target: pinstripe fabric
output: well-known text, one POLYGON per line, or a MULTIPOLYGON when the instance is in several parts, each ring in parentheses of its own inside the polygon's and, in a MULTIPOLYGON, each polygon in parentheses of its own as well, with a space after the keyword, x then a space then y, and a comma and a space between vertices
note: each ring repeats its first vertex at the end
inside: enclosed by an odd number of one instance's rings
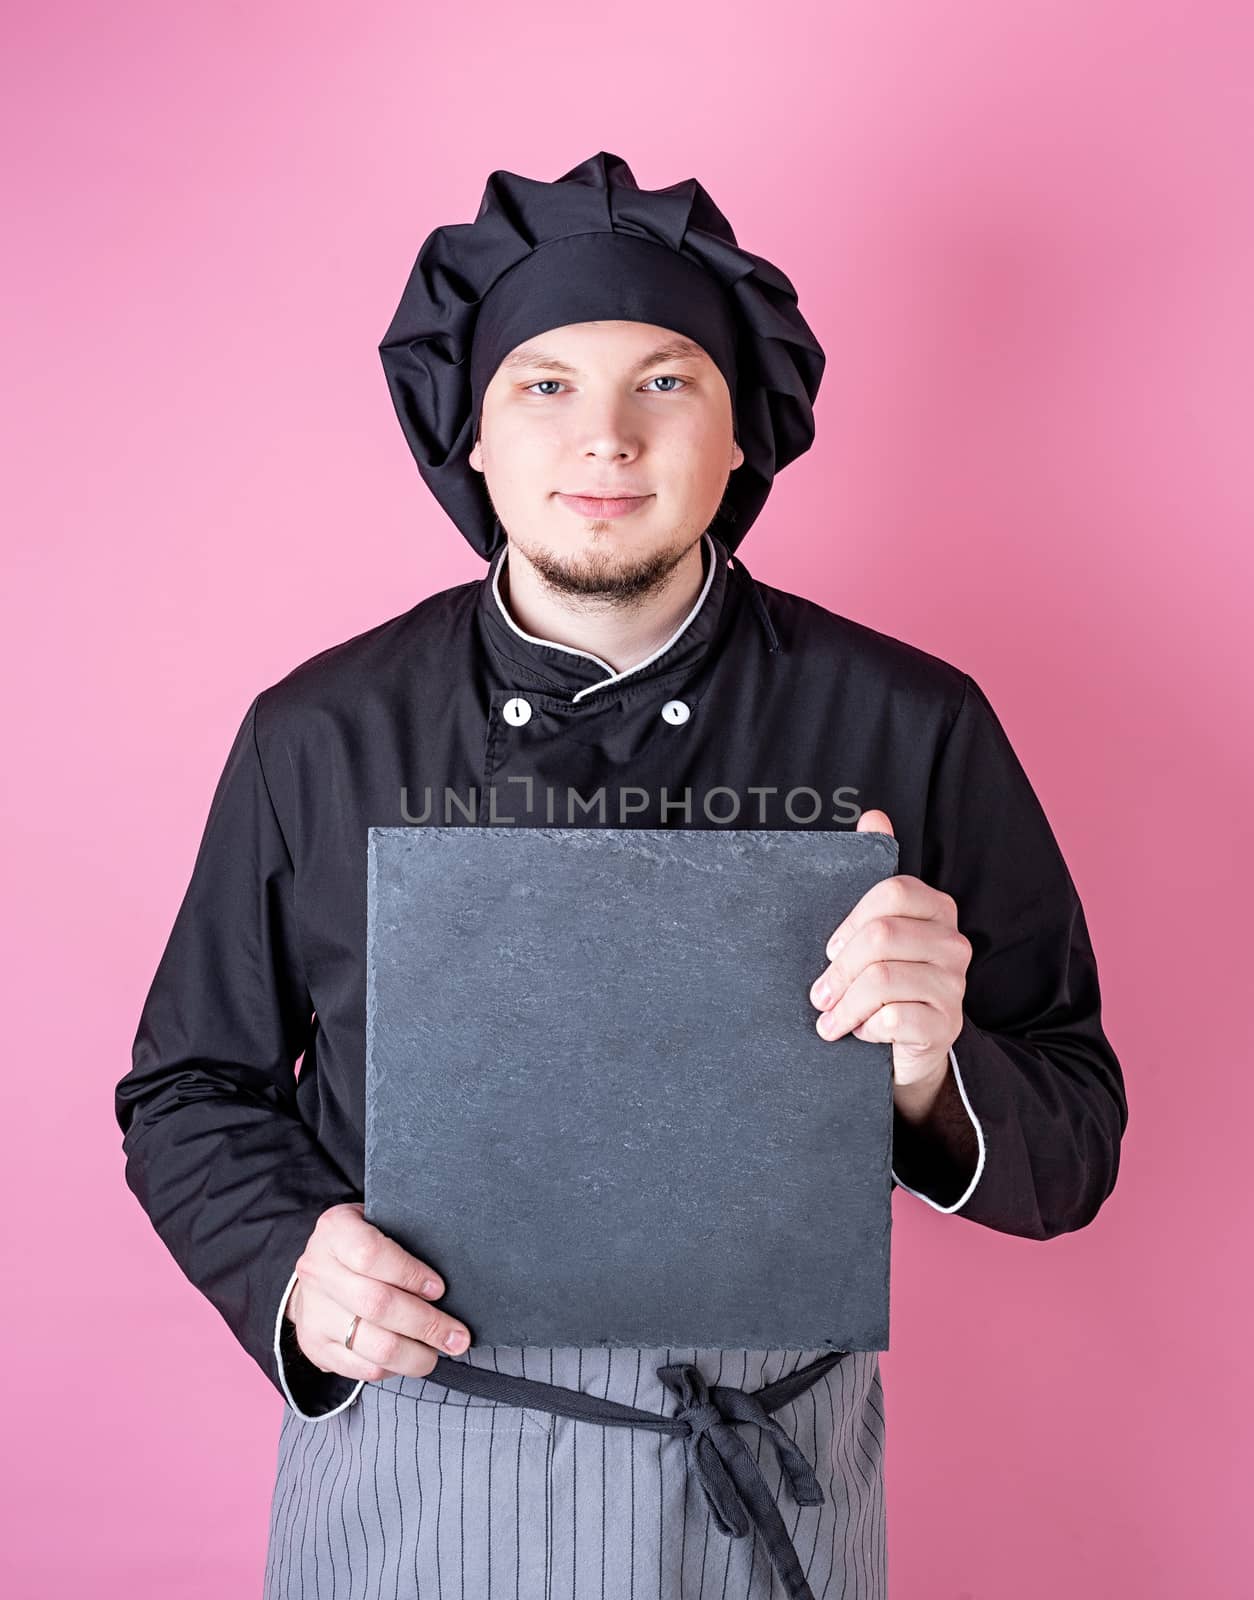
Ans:
MULTIPOLYGON (((778 1600, 784 1592, 755 1533, 733 1540, 720 1533, 686 1464, 682 1439, 629 1428, 612 1428, 453 1392, 427 1379, 395 1377, 364 1386, 357 1401, 327 1420, 310 1420, 283 1408, 262 1600, 665 1600, 778 1600)), ((791 1499, 773 1448, 755 1426, 742 1429, 774 1493, 816 1600, 887 1600, 883 1476, 884 1408, 877 1353, 854 1352, 775 1416, 815 1467, 825 1504, 800 1508, 791 1499)), ((692 1359, 709 1381, 756 1390, 826 1352, 481 1347, 459 1359, 672 1415, 675 1403, 655 1374, 659 1364, 692 1359)))

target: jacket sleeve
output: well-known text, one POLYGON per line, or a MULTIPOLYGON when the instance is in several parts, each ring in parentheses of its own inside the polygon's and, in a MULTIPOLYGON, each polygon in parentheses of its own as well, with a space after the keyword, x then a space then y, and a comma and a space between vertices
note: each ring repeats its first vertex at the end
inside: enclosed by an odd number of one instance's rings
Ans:
POLYGON ((922 1172, 909 1192, 962 1193, 952 1204, 927 1203, 1008 1234, 1044 1240, 1088 1225, 1114 1188, 1128 1112, 1121 1066, 1103 1030, 1098 974, 1081 902, 1046 816, 995 712, 974 679, 965 674, 963 698, 933 770, 923 842, 922 879, 954 897, 958 926, 973 946, 966 977, 963 1024, 950 1056, 965 1109, 975 1127, 979 1154, 974 1176, 922 1172))
POLYGON ((316 1027, 301 960, 294 908, 294 866, 263 772, 257 737, 258 695, 247 710, 216 788, 191 877, 142 1011, 133 1046, 131 1069, 115 1087, 115 1115, 123 1136, 126 1181, 184 1275, 209 1299, 285 1401, 305 1416, 324 1416, 356 1397, 362 1384, 313 1366, 291 1339, 286 1366, 279 1348, 287 1327, 281 1314, 298 1260, 321 1212, 335 1203, 362 1199, 298 1115, 294 1069, 316 1027))

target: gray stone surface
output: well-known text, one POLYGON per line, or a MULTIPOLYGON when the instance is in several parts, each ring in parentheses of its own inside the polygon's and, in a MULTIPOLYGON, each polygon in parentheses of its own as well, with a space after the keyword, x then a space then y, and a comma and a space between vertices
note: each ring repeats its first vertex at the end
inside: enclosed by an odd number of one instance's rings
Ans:
POLYGON ((808 996, 830 933, 871 885, 897 871, 897 841, 880 833, 769 830, 437 827, 369 828, 366 1216, 445 1276, 443 1309, 467 1323, 477 1344, 888 1349, 891 1208, 891 1046, 853 1039, 822 1040, 808 996))

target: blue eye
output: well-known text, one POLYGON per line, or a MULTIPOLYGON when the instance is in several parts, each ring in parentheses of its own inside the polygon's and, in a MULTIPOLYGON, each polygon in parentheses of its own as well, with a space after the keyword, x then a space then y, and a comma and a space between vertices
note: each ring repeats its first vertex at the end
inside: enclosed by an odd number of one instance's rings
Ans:
MULTIPOLYGON (((687 381, 675 375, 661 375, 656 378, 647 381, 650 383, 667 382, 684 385, 687 381)), ((559 380, 539 380, 533 384, 525 386, 524 392, 529 393, 546 385, 554 385, 562 387, 559 380)), ((674 393, 678 391, 673 389, 654 392, 669 393, 674 393)), ((546 394, 539 397, 550 397, 546 394)))

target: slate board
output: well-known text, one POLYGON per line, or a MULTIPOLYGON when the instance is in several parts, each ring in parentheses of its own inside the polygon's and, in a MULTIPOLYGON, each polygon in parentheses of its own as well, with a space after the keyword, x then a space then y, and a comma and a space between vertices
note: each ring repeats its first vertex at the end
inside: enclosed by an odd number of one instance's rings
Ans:
POLYGON ((367 1044, 365 1216, 444 1276, 442 1308, 468 1325, 475 1345, 888 1349, 892 1133, 891 1044, 819 1037, 808 989, 825 965, 826 939, 869 887, 897 871, 897 841, 885 833, 834 831, 372 826, 368 831, 367 1044))

